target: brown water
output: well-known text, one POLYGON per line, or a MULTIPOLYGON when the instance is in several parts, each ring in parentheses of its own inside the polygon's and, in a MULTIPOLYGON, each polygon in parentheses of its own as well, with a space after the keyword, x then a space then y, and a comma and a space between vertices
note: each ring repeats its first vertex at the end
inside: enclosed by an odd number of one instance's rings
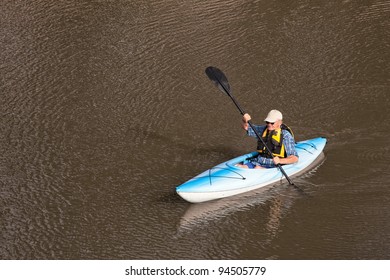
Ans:
POLYGON ((169 1, 57 1, 41 0, 33 1, 7 0, 0 3, 0 96, 0 258, 5 259, 390 259, 389 95, 390 89, 390 1, 169 1), (175 187, 209 167, 254 149, 255 141, 244 135, 240 127, 240 115, 230 100, 216 89, 203 72, 209 65, 220 67, 228 77, 235 96, 256 122, 261 122, 270 109, 277 108, 283 112, 286 122, 294 129, 297 141, 322 136, 329 138, 324 161, 317 169, 295 181, 308 195, 304 196, 286 184, 242 196, 196 205, 189 204, 175 194, 175 187))

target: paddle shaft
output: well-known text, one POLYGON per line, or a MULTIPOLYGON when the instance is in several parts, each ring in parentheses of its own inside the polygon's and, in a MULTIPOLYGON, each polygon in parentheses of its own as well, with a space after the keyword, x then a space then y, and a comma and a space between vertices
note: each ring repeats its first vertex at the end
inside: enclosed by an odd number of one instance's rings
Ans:
MULTIPOLYGON (((214 81, 217 81, 222 88, 225 93, 229 96, 242 115, 246 114, 245 113, 245 112, 242 108, 238 102, 231 93, 229 89, 223 84, 217 76, 213 70, 214 76, 214 81)), ((265 147, 267 151, 271 156, 273 159, 274 157, 272 153, 262 138, 254 127, 250 120, 248 122, 249 125, 256 135, 258 139, 262 142, 265 147)), ((280 164, 275 165, 278 167, 281 172, 285 177, 290 185, 295 185, 290 179, 280 164)), ((222 73, 219 73, 223 75, 223 73, 219 70, 222 73)), ((212 68, 215 69, 217 68, 212 68)))

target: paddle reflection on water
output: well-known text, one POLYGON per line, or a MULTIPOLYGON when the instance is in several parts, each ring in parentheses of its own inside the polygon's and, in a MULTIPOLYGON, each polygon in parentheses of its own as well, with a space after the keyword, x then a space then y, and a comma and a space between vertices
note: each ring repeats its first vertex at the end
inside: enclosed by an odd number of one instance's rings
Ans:
POLYGON ((287 184, 280 184, 271 186, 232 197, 219 200, 195 204, 190 205, 181 218, 176 235, 179 237, 199 231, 219 223, 224 223, 224 220, 241 212, 249 211, 253 213, 263 213, 258 215, 256 219, 251 222, 253 227, 257 227, 253 224, 258 224, 262 226, 262 238, 257 240, 247 241, 250 242, 256 242, 256 246, 267 247, 277 235, 281 221, 287 213, 296 200, 303 199, 294 189, 286 188, 287 184))
POLYGON ((291 195, 295 192, 293 191, 284 190, 286 184, 276 184, 278 185, 269 186, 246 193, 222 199, 200 203, 190 204, 180 220, 180 224, 179 229, 186 230, 207 225, 209 222, 224 218, 239 211, 246 211, 254 207, 265 203, 279 195, 280 195, 281 190, 288 192, 291 198, 298 197, 297 195, 291 195))

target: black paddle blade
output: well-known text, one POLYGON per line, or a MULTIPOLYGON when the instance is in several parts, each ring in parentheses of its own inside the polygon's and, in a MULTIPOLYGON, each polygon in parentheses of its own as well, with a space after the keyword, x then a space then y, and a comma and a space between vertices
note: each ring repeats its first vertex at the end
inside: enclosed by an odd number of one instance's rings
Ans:
POLYGON ((207 67, 205 71, 206 74, 209 78, 221 91, 230 96, 230 86, 226 77, 222 71, 215 67, 209 66, 211 67, 207 67))

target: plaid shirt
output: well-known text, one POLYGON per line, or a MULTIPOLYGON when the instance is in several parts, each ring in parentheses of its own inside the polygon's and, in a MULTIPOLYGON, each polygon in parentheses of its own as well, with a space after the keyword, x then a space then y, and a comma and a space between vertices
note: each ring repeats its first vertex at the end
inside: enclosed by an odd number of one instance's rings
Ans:
MULTIPOLYGON (((283 142, 287 156, 294 155, 298 157, 298 154, 295 148, 295 143, 294 139, 290 133, 286 130, 283 129, 282 132, 283 138, 283 142)), ((259 165, 263 167, 270 168, 275 167, 275 165, 272 158, 266 158, 259 155, 255 158, 250 160, 251 163, 255 165, 259 165)), ((260 126, 258 125, 253 125, 253 126, 260 136, 261 136, 263 132, 266 127, 265 125, 260 126)), ((249 127, 247 133, 250 136, 257 138, 257 137, 255 133, 251 127, 249 127)))

